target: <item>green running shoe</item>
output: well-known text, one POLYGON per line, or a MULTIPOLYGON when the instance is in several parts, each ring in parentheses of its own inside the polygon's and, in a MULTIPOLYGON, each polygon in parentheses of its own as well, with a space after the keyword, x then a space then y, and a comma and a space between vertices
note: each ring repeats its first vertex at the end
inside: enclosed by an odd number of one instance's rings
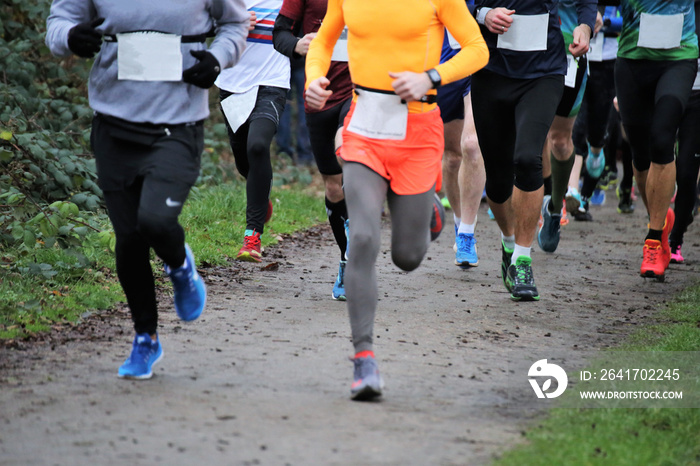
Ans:
POLYGON ((510 284, 511 298, 516 301, 535 301, 539 300, 539 295, 534 280, 531 264, 531 258, 525 256, 521 256, 516 259, 516 263, 509 266, 507 273, 507 280, 510 284))

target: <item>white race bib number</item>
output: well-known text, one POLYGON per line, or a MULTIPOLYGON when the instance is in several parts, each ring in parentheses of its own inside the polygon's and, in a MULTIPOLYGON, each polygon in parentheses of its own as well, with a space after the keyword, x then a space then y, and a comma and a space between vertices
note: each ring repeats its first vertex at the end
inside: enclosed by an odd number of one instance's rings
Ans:
POLYGON ((117 34, 118 58, 118 80, 148 81, 182 81, 183 59, 181 51, 181 36, 177 35, 154 32, 135 32, 117 34))
POLYGON ((575 88, 577 72, 578 72, 578 63, 576 59, 572 56, 567 54, 566 56, 567 60, 567 71, 565 77, 565 86, 571 88, 575 88))
POLYGON ((401 98, 397 95, 370 91, 363 89, 357 89, 357 98, 353 114, 348 125, 347 130, 366 137, 375 139, 404 140, 406 136, 408 113, 408 106, 401 102, 401 98))
POLYGON ((670 49, 680 47, 684 17, 683 14, 669 15, 655 15, 646 13, 642 13, 640 19, 640 26, 637 46, 642 47, 656 49, 670 49))
POLYGON ((245 123, 251 114, 255 106, 259 87, 257 86, 243 93, 232 94, 224 99, 221 103, 222 109, 228 123, 234 133, 245 123))
POLYGON ((531 15, 522 15, 512 14, 513 22, 507 32, 498 36, 497 48, 526 52, 535 51, 543 51, 547 49, 547 38, 549 19, 549 14, 531 15))
POLYGON ((342 32, 334 47, 331 61, 348 62, 348 53, 347 44, 348 30, 346 26, 342 32))
POLYGON ((603 56, 604 34, 598 33, 592 38, 589 43, 589 50, 587 54, 587 58, 589 62, 603 62, 603 56))

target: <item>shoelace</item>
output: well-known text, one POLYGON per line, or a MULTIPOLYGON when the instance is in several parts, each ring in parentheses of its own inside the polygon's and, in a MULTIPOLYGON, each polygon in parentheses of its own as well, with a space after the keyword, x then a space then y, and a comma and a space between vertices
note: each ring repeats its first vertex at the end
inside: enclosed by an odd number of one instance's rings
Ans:
POLYGON ((154 352, 156 348, 155 344, 147 342, 142 343, 137 343, 135 346, 135 350, 134 352, 139 359, 140 362, 147 362, 150 357, 154 352))
POLYGON ((534 283, 534 279, 531 266, 527 265, 516 265, 516 274, 515 278, 517 284, 530 284, 534 283))
POLYGON ((250 235, 252 236, 248 236, 244 237, 244 246, 249 249, 259 249, 260 243, 261 243, 260 238, 259 236, 255 235, 250 235))
POLYGON ((648 246, 645 248, 644 255, 644 261, 654 263, 658 260, 659 255, 661 251, 661 246, 648 246))
POLYGON ((458 235, 457 237, 458 249, 462 250, 464 249, 468 252, 472 252, 474 246, 475 240, 475 236, 463 235, 458 235))

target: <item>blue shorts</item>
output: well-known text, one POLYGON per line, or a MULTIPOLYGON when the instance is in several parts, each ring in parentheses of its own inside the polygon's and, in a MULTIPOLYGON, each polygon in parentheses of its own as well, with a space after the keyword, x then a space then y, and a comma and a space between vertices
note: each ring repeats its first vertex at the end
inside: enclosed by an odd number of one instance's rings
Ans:
POLYGON ((471 87, 471 75, 460 80, 450 83, 438 88, 437 99, 437 103, 440 109, 441 117, 444 124, 454 120, 460 119, 464 120, 464 98, 470 93, 471 87))

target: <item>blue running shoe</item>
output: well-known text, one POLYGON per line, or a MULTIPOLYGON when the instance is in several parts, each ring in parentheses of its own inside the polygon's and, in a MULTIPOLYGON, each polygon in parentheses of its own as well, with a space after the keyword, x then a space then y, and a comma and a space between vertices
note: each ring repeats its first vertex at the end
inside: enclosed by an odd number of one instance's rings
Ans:
POLYGON ((554 214, 549 212, 549 207, 551 200, 551 196, 548 195, 544 197, 541 213, 543 222, 539 229, 537 237, 538 243, 540 247, 543 251, 552 253, 556 251, 560 238, 560 230, 561 214, 559 213, 554 214))
POLYGON ((597 155, 592 153, 589 146, 589 151, 586 160, 586 169, 589 175, 596 180, 600 178, 604 170, 605 166, 605 155, 603 150, 597 155))
POLYGON ((346 301, 345 291, 344 286, 344 274, 346 265, 346 261, 341 260, 339 265, 339 269, 337 278, 333 287, 332 294, 333 300, 346 301))
POLYGON ((349 256, 350 235, 349 230, 349 219, 346 219, 344 223, 346 241, 347 242, 346 247, 345 255, 346 261, 349 256))
POLYGON ((603 190, 599 188, 595 188, 595 189, 590 199, 590 204, 593 205, 599 206, 604 204, 606 199, 606 192, 603 190))
POLYGON ((177 269, 171 269, 166 264, 165 271, 170 277, 173 284, 175 309, 181 320, 186 321, 192 321, 198 318, 201 314, 205 306, 206 300, 206 288, 204 283, 196 270, 194 258, 190 248, 186 243, 186 260, 184 265, 177 269))
POLYGON ((455 264, 462 268, 477 267, 478 263, 477 249, 476 245, 477 241, 473 234, 459 233, 456 240, 457 248, 455 259, 455 264))
POLYGON ((152 368, 156 363, 160 361, 163 355, 162 347, 158 339, 153 342, 148 333, 136 334, 132 347, 132 351, 129 357, 119 369, 118 374, 119 378, 142 379, 150 379, 153 374, 152 368))
POLYGON ((382 393, 383 384, 373 352, 369 351, 364 351, 357 354, 351 359, 354 364, 354 380, 351 386, 351 399, 358 401, 368 401, 380 396, 382 393))

